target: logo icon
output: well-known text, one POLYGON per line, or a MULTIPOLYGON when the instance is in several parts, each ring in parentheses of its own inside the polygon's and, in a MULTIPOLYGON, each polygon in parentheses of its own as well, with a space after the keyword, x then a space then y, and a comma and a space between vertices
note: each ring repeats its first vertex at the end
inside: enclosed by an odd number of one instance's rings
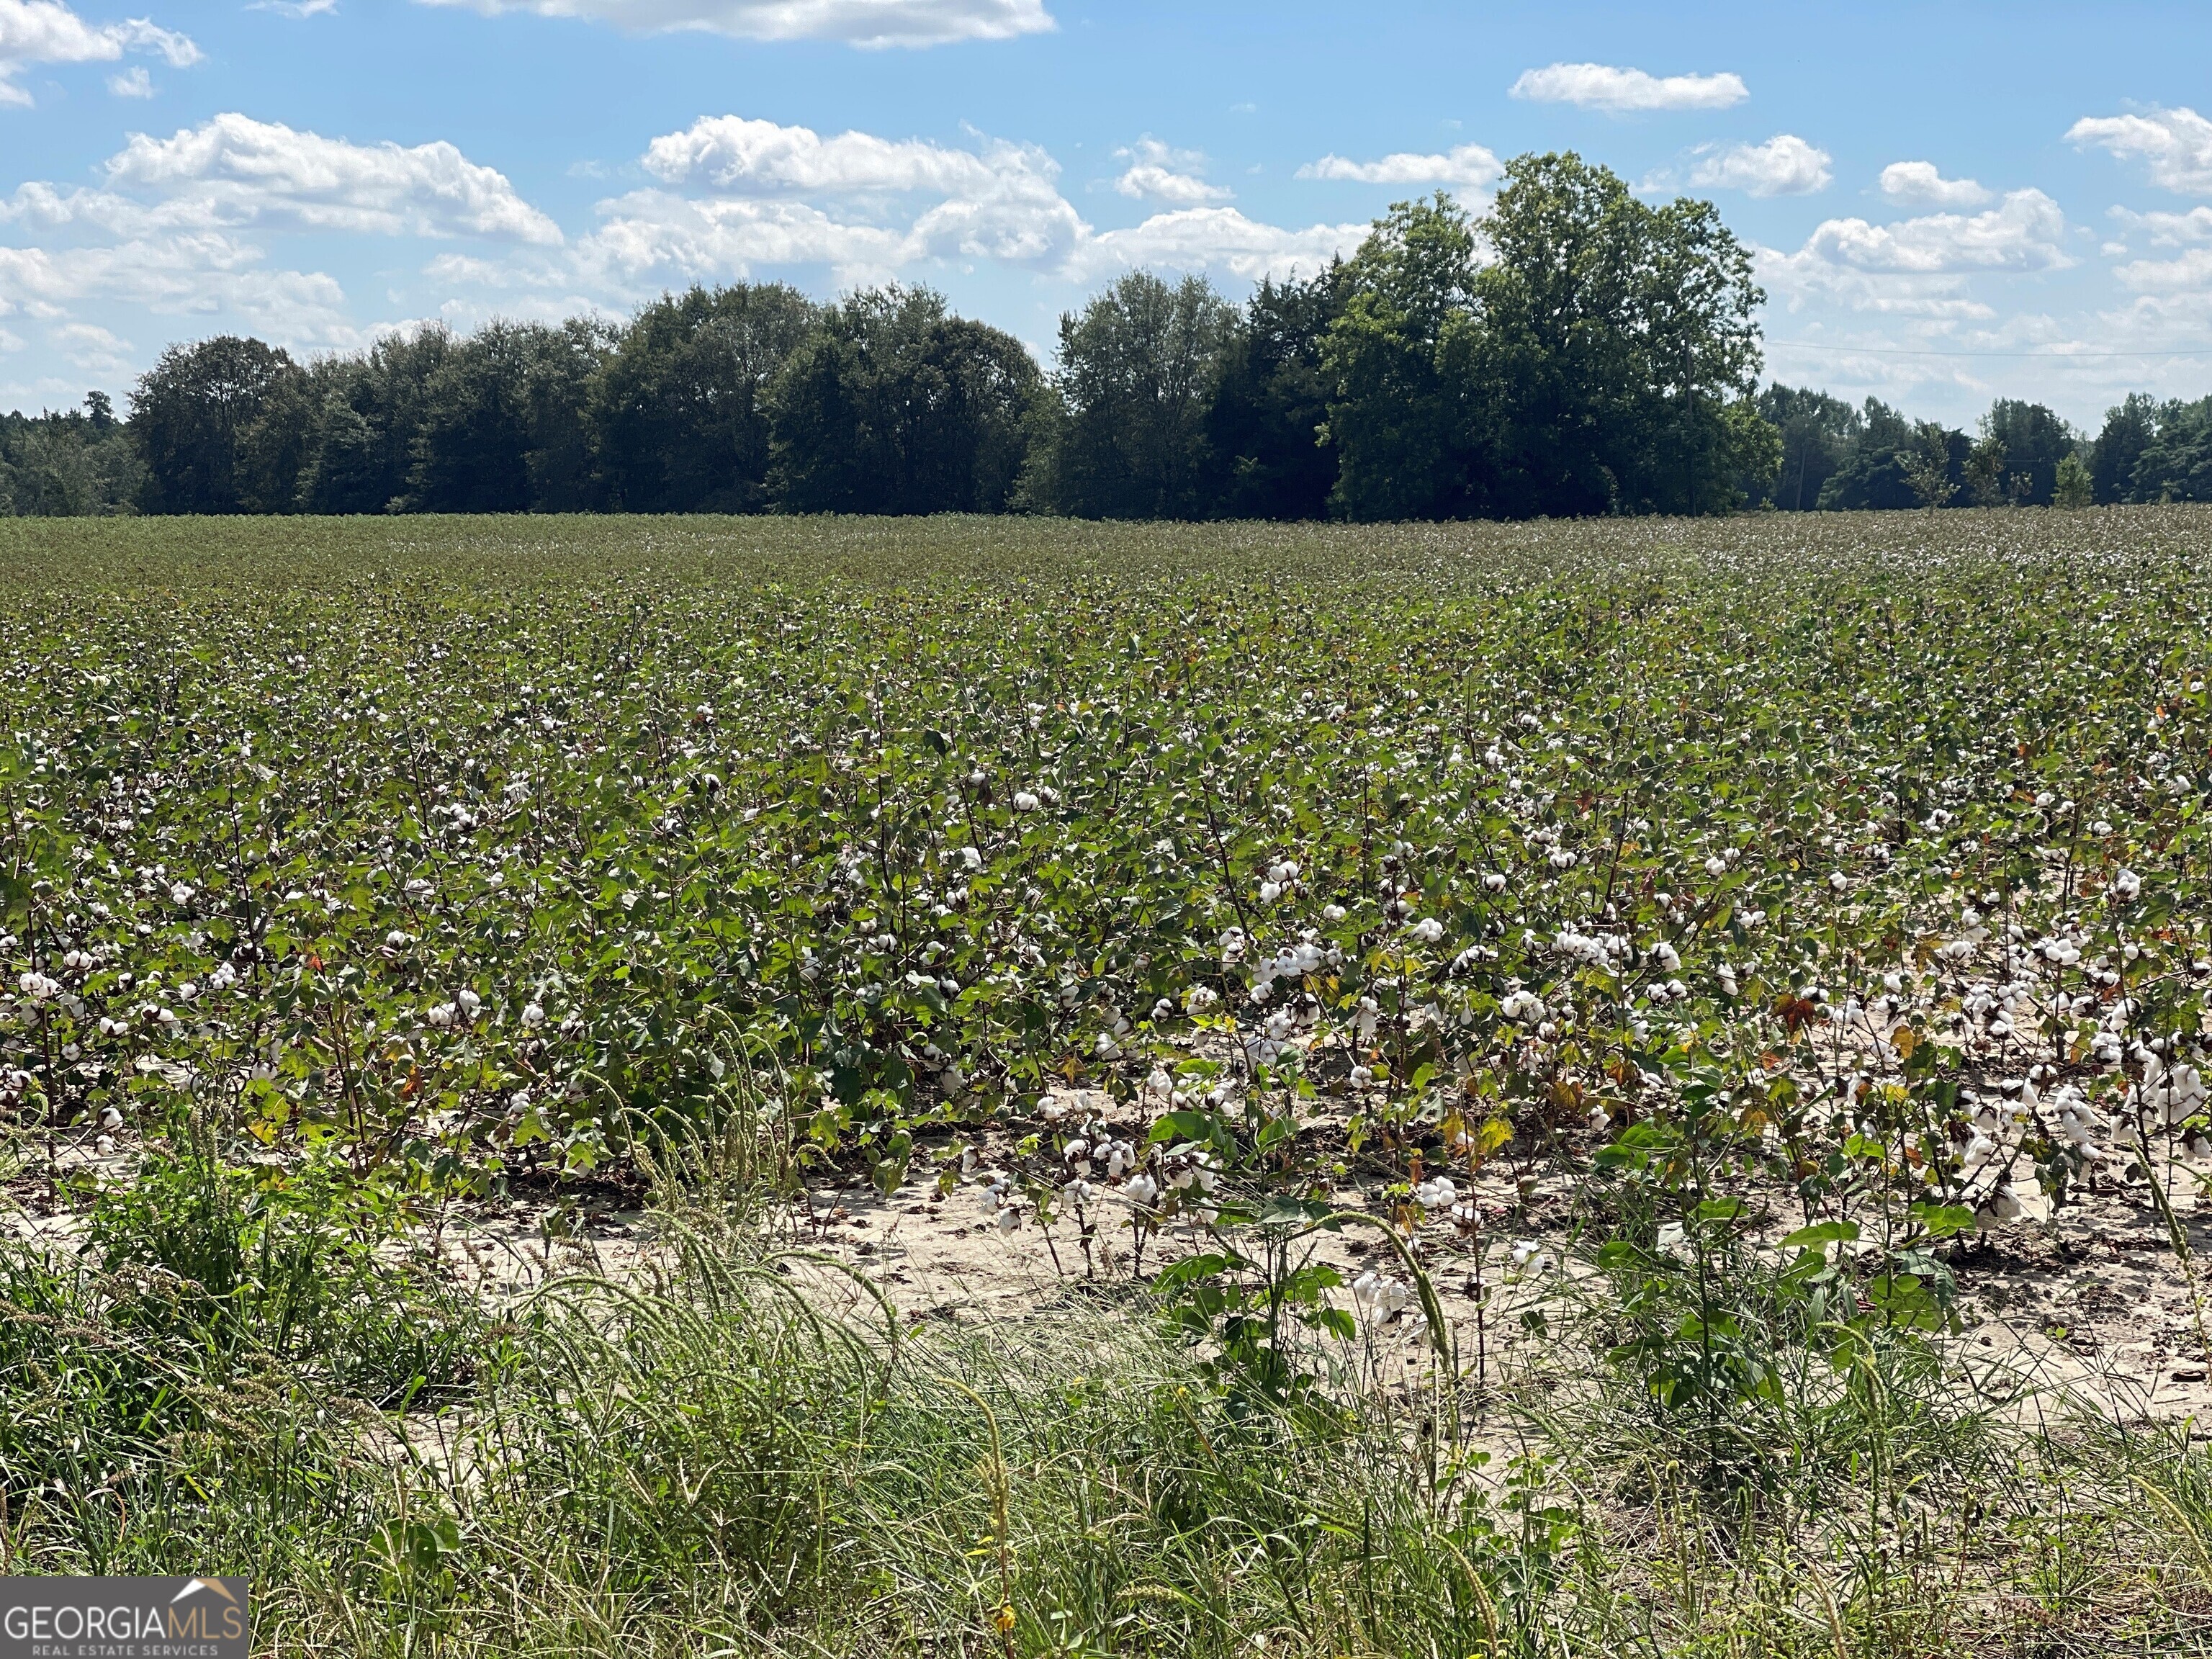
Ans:
POLYGON ((242 1577, 0 1578, 0 1659, 77 1659, 77 1656, 97 1654, 103 1659, 154 1659, 188 1653, 198 1659, 248 1659, 249 1582, 242 1577))

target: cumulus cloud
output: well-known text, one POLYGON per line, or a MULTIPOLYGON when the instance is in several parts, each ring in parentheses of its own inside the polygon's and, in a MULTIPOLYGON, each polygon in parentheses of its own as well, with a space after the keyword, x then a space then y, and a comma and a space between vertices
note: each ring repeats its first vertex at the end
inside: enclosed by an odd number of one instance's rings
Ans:
POLYGON ((1934 164, 1922 160, 1891 163, 1880 174, 1880 186, 1886 197, 1910 205, 1949 208, 1979 206, 1990 200, 1992 192, 1972 179, 1946 179, 1934 164))
POLYGON ((562 239, 552 222, 522 201, 498 172, 470 162, 449 143, 359 145, 228 113, 163 138, 136 134, 105 164, 103 182, 83 189, 32 181, 0 199, 0 222, 38 232, 52 246, 0 247, 0 313, 14 309, 76 327, 95 327, 74 313, 86 305, 121 304, 162 314, 224 319, 289 346, 343 346, 361 342, 338 282, 324 272, 269 269, 254 230, 477 238, 536 251, 557 249, 562 239))
POLYGON ((1130 164, 1114 183, 1117 192, 1133 198, 1158 200, 1188 207, 1231 199, 1234 191, 1210 183, 1201 176, 1206 161, 1202 153, 1175 149, 1148 136, 1132 146, 1115 151, 1115 157, 1130 164))
POLYGON ((2112 117, 2081 118, 2069 131, 2066 137, 2078 148, 2100 147, 2119 159, 2146 161, 2153 183, 2180 194, 2212 194, 2212 123, 2187 106, 2112 117))
POLYGON ((1522 72, 1509 90, 1512 97, 1534 101, 1565 103, 1612 113, 1658 111, 1726 109, 1748 97, 1747 87, 1739 76, 1729 72, 1655 76, 1639 69, 1583 63, 1559 63, 1522 72))
POLYGON ((0 312, 18 308, 31 315, 66 322, 71 307, 90 301, 112 301, 142 307, 158 314, 210 318, 227 314, 264 337, 287 345, 346 346, 362 338, 345 314, 343 294, 336 280, 324 273, 260 269, 261 250, 217 233, 135 238, 108 246, 66 249, 0 247, 0 312))
POLYGON ((113 62, 131 52, 157 54, 174 67, 186 67, 201 60, 200 49, 187 37, 142 19, 101 24, 89 23, 61 0, 0 0, 0 104, 27 105, 33 100, 17 82, 23 71, 31 65, 113 62))
POLYGON ((994 40, 1052 30, 1055 26, 1042 0, 426 0, 427 3, 464 6, 489 15, 523 10, 544 16, 593 20, 641 33, 696 30, 756 40, 829 39, 863 47, 917 47, 969 40, 994 40))
POLYGON ((652 140, 641 164, 661 185, 601 203, 601 225, 579 245, 579 258, 612 283, 641 286, 657 279, 709 280, 746 275, 763 266, 826 264, 841 283, 878 282, 929 259, 989 259, 1074 281, 1134 264, 1156 264, 1244 277, 1282 274, 1356 245, 1365 227, 1276 228, 1192 198, 1196 160, 1147 140, 1122 154, 1139 174, 1125 193, 1163 198, 1174 207, 1132 228, 1099 232, 1059 191, 1059 166, 1042 149, 975 134, 969 147, 850 131, 827 137, 805 127, 725 115, 652 140))
MULTIPOLYGON (((2129 230, 2142 232, 2155 245, 2172 246, 2212 240, 2212 207, 2200 206, 2181 214, 2162 211, 2136 212, 2120 206, 2111 210, 2112 216, 2129 230)), ((2125 252, 2125 244, 2108 245, 2107 252, 2125 252)))
POLYGON ((1794 135, 1781 133, 1760 144, 1742 144, 1705 151, 1691 171, 1689 182, 1696 187, 1741 189, 1757 198, 1816 193, 1832 182, 1831 155, 1794 135))
POLYGON ((917 139, 891 141, 854 130, 826 138, 810 128, 734 116, 701 118, 685 130, 653 138, 641 161, 647 171, 670 185, 692 184, 732 194, 924 192, 950 196, 991 194, 1013 181, 1036 180, 1052 190, 1059 167, 1037 147, 994 142, 976 150, 917 139))
POLYGON ((1358 161, 1331 154, 1299 167, 1295 176, 1300 179, 1339 180, 1389 185, 1453 185, 1474 191, 1486 191, 1504 176, 1504 167, 1493 152, 1480 145, 1469 143, 1440 153, 1396 152, 1370 161, 1358 161))
POLYGON ((556 245, 562 234, 550 219, 522 199, 499 171, 471 161, 443 140, 407 149, 389 141, 365 146, 229 112, 162 139, 136 133, 106 164, 107 190, 46 196, 40 204, 48 216, 84 216, 117 224, 129 216, 128 192, 149 200, 144 210, 163 223, 233 227, 262 223, 305 229, 431 236, 479 236, 556 245))
POLYGON ((2063 246, 2067 225, 2055 201, 2033 189, 2010 192, 1995 207, 1978 215, 1935 214, 1878 225, 1857 217, 1825 220, 1795 252, 1761 248, 1757 256, 1758 276, 1769 291, 1795 310, 1813 304, 1938 324, 1987 323, 1997 312, 1975 289, 1976 281, 1990 276, 2024 275, 2065 268, 2074 263, 2063 246))
POLYGON ((2114 274, 2125 286, 2141 292, 2159 293, 2193 292, 2212 288, 2212 248, 2191 247, 2170 260, 2136 260, 2117 267, 2114 274))
POLYGON ((1249 282, 1316 271, 1336 255, 1353 251, 1369 231, 1366 224, 1316 225, 1297 230, 1252 220, 1236 209, 1218 207, 1191 209, 1153 216, 1135 227, 1087 234, 1077 246, 1061 273, 1079 281, 1097 281, 1130 269, 1155 266, 1224 275, 1249 282))
POLYGON ((1873 273, 1930 275, 1984 270, 2020 272, 2063 269, 2074 263, 2064 249, 2065 218, 2055 201, 2039 190, 2027 189, 2008 193, 1997 206, 1973 216, 1942 212, 1879 226, 1857 217, 1827 220, 1815 228, 1802 252, 1832 265, 1873 273))
POLYGON ((111 94, 117 97, 133 99, 151 99, 155 94, 149 71, 143 66, 133 66, 107 77, 106 86, 111 94))

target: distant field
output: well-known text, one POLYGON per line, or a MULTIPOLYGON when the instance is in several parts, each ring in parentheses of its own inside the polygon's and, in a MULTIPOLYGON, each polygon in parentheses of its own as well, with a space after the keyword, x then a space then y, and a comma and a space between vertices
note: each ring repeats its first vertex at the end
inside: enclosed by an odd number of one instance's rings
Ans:
MULTIPOLYGON (((1776 1554, 1733 1589, 1825 1651, 1900 1651, 1954 1565, 1999 1559, 1913 1482, 2035 1516, 2034 1480, 1937 1432, 1960 1250, 2057 1236, 2046 1217, 2094 1190, 2122 1206, 2195 1291, 2188 1213, 2212 1133, 2202 1076, 2212 1007, 2212 512, 2135 507, 1407 527, 1117 526, 997 520, 0 520, 0 1083, 19 1197, 178 1272, 165 1204, 226 1161, 313 1171, 357 1237, 520 1187, 669 1172, 670 1146, 744 1132, 744 1169, 779 1194, 834 1174, 889 1193, 976 1188, 986 1219, 1072 1243, 1176 1234, 1183 1263, 1145 1289, 1190 1347, 1142 1386, 1197 1391, 1204 1453, 1164 1408, 1112 1431, 1174 1439, 1195 1537, 1260 1499, 1273 1444, 1335 1445, 1366 1398, 1361 1468, 1422 1437, 1425 1495, 1389 1521, 1427 1578, 1309 1540, 1321 1579, 1260 1592, 1204 1550, 1081 1589, 1066 1540, 1002 1571, 1007 1521, 972 1516, 975 1584, 932 1604, 944 1651, 996 1651, 1002 1593, 1023 1651, 1566 1650, 1645 1640, 1620 1601, 1646 1567, 1569 1564, 1604 1530, 1558 1483, 1648 1521, 1718 1498, 1703 1549, 1786 1487, 1776 1554), (1430 1279, 1453 1250, 1474 1279, 1573 1257, 1612 1293, 1587 1389, 1668 1425, 1631 1497, 1557 1447, 1476 1527, 1464 1368, 1430 1279), (1358 1283, 1281 1253, 1355 1189, 1392 1238, 1358 1283), (1414 1328, 1431 1321, 1430 1395, 1344 1367, 1381 1324, 1414 1328), (1823 1508, 1848 1488, 1884 1541, 1848 1573, 1823 1508), (1865 1498, 1842 1421, 1924 1470, 1865 1498), (1556 1240, 1507 1258, 1538 1182, 1567 1191, 1556 1240), (167 1185, 122 1200, 113 1165, 143 1150, 167 1185), (1791 1563, 1802 1545, 1839 1576, 1826 1613, 1791 1563), (1360 1614, 1267 1636, 1311 1595, 1360 1614)), ((454 1542, 394 1534, 376 1605, 493 1606, 458 1482, 454 1542)), ((678 1620, 653 1640, 795 1615, 763 1589, 701 1612, 702 1556, 653 1542, 629 1592, 678 1620)), ((474 1399, 479 1364, 383 1328, 338 1345, 396 1398, 474 1399)), ((592 1359, 609 1312, 560 1351, 629 1401, 664 1340, 711 1371, 712 1344, 680 1321, 592 1359)), ((106 1479, 68 1447, 84 1401, 1 1436, 11 1486, 106 1479)), ((834 1599, 825 1540, 749 1486, 753 1544, 834 1599)), ((847 1387, 866 1395, 782 1470, 870 1431, 865 1367, 744 1419, 769 1439, 847 1387)), ((1122 1409, 1097 1354, 1061 1346, 1034 1362, 1072 1416, 1122 1409)), ((845 1641, 898 1651, 904 1568, 880 1565, 845 1641)), ((111 1316, 110 1291, 29 1276, 15 1298, 78 1320, 111 1316)), ((1023 1384, 981 1380, 976 1389, 883 1406, 919 1448, 932 1415, 1023 1384)), ((660 1538, 693 1447, 659 1474, 636 1536, 660 1538)), ((1045 1491, 1071 1443, 1007 1419, 1045 1491)), ((2153 1622, 2192 1603, 2159 1570, 2126 1579, 2153 1622)), ((747 1364, 832 1364, 799 1322, 747 1364)), ((2212 1506, 2212 1477, 2191 1461, 2160 1488, 2168 1506, 2212 1506)), ((47 1549, 122 1548, 86 1504, 47 1549)), ((2101 1464, 2094 1516, 2108 1528, 2138 1477, 2101 1464)), ((599 1604, 574 1627, 617 1650, 635 1631, 599 1604)), ((1698 1650, 1699 1614, 1674 1607, 1665 1650, 1698 1650)), ((533 1412, 570 1400, 570 1382, 534 1373, 533 1412)), ((290 1579, 303 1630, 336 1603, 290 1579)), ((817 1467, 808 1504, 861 1477, 817 1467)))

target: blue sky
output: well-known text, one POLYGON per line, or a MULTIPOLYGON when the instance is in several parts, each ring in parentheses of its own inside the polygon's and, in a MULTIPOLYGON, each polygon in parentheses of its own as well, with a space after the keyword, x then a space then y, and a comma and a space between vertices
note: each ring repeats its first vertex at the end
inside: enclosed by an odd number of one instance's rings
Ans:
POLYGON ((386 329, 599 310, 614 315, 690 281, 784 278, 819 295, 885 279, 930 284, 1048 355, 1058 315, 1129 265, 1203 271, 1227 293, 1349 248, 1388 203, 1442 185, 1479 206, 1513 154, 1572 147, 1651 192, 1708 195, 1759 257, 1771 374, 1965 422, 1998 395, 2038 398, 2084 424, 2130 388, 2191 397, 2212 392, 2212 9, 2172 5, 1535 6, 935 0, 0 0, 0 406, 68 406, 93 386, 120 394, 168 342, 232 329, 308 353, 359 346, 386 329))

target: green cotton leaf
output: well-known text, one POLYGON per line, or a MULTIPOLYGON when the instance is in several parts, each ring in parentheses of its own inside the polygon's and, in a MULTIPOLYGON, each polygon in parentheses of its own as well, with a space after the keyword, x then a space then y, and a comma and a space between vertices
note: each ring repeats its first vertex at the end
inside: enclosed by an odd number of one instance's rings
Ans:
POLYGON ((1976 1225, 1976 1213, 1969 1207, 1922 1202, 1912 1205, 1911 1212, 1935 1237, 1943 1238, 1972 1231, 1976 1225))
POLYGON ((1186 1257, 1162 1270, 1153 1279, 1154 1290, 1163 1293, 1179 1290, 1219 1273, 1233 1271, 1249 1266, 1242 1257, 1229 1253, 1213 1252, 1186 1257))
POLYGON ((1856 1243, 1861 1236, 1859 1224, 1848 1221, 1832 1220, 1818 1223, 1802 1228, 1784 1237, 1779 1243, 1779 1248, 1785 1249, 1824 1251, 1831 1244, 1856 1243))

